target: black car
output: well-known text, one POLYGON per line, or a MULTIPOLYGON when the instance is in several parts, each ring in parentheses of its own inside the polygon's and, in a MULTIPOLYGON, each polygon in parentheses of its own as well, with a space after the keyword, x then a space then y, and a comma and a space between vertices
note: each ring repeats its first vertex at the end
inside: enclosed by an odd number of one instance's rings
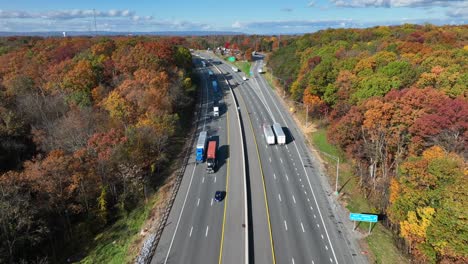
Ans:
POLYGON ((225 196, 225 192, 223 191, 216 191, 215 194, 215 199, 217 202, 221 202, 224 198, 225 196))

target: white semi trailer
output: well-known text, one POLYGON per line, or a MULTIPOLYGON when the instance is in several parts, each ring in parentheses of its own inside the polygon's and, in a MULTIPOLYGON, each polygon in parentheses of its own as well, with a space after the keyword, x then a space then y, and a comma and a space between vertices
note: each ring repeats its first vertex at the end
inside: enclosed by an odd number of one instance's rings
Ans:
POLYGON ((263 130, 265 138, 266 138, 267 144, 271 145, 275 144, 275 136, 272 129, 270 125, 266 124, 263 125, 263 130))
POLYGON ((280 124, 278 123, 274 123, 273 125, 273 129, 276 135, 277 142, 279 145, 283 145, 286 144, 286 136, 280 124))

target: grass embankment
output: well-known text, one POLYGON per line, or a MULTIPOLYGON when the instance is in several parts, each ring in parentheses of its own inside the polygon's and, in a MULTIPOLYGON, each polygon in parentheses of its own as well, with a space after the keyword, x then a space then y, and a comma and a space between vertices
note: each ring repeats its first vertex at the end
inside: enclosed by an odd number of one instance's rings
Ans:
POLYGON ((250 76, 251 63, 247 61, 237 61, 233 63, 239 68, 242 72, 244 72, 246 76, 250 76))
MULTIPOLYGON (((93 242, 85 247, 86 257, 79 262, 84 264, 99 263, 132 263, 141 250, 142 239, 147 239, 140 234, 143 227, 148 227, 151 232, 151 227, 158 218, 158 209, 164 208, 166 202, 169 198, 171 194, 173 181, 176 177, 171 176, 177 169, 181 165, 179 161, 184 159, 177 155, 183 152, 186 141, 187 131, 190 131, 192 124, 192 112, 196 109, 190 106, 181 114, 180 119, 181 128, 177 131, 177 136, 171 139, 172 143, 168 150, 170 156, 174 158, 160 174, 160 177, 153 184, 157 190, 149 196, 146 203, 142 202, 126 216, 122 216, 112 225, 94 237, 93 242)), ((193 94, 196 90, 195 85, 191 90, 193 94)), ((145 232, 149 230, 145 228, 145 232)))
POLYGON ((141 228, 148 217, 154 205, 158 199, 157 193, 150 198, 146 204, 140 205, 131 212, 126 217, 122 217, 109 227, 99 234, 95 236, 94 243, 89 246, 90 250, 85 258, 79 262, 85 264, 98 263, 131 263, 138 253, 140 249, 139 248, 131 247, 141 236, 139 234, 141 228))
MULTIPOLYGON (((317 150, 331 154, 340 157, 340 169, 339 190, 341 198, 350 212, 372 212, 374 211, 360 191, 358 185, 358 178, 352 174, 351 164, 343 159, 343 153, 338 149, 327 141, 326 130, 323 127, 315 132, 307 135, 312 141, 317 150)), ((376 263, 382 263, 386 264, 395 263, 409 263, 409 260, 402 255, 393 243, 393 237, 392 233, 379 223, 372 229, 372 233, 365 238, 371 252, 371 259, 376 263)), ((335 161, 329 158, 325 155, 321 156, 333 165, 329 167, 329 171, 330 183, 335 184, 335 161)), ((358 228, 361 232, 368 233, 369 223, 361 223, 358 228)))

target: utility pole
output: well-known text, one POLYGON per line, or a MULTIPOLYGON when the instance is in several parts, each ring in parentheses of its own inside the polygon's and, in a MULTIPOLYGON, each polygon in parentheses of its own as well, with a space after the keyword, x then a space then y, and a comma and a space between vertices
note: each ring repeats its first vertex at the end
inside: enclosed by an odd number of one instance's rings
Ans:
POLYGON ((319 152, 320 152, 332 159, 336 161, 337 162, 336 173, 335 193, 335 195, 337 195, 339 194, 338 190, 339 172, 339 168, 340 160, 338 156, 335 156, 325 152, 319 150, 319 152))
POLYGON ((95 36, 97 36, 97 26, 96 21, 95 10, 93 7, 93 14, 94 22, 94 26, 95 36))
MULTIPOLYGON (((335 196, 336 195, 340 194, 338 192, 338 187, 339 171, 339 166, 340 162, 339 157, 337 157, 337 161, 336 176, 335 192, 335 196)), ((370 231, 369 232, 370 234, 370 231)))

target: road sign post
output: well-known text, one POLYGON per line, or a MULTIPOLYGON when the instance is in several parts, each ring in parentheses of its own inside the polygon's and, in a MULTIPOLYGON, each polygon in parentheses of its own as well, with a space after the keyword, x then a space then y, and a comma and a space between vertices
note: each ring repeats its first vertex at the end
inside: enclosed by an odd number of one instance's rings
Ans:
POLYGON ((353 230, 357 229, 356 228, 356 222, 358 221, 369 222, 369 229, 368 233, 370 234, 372 225, 372 223, 376 223, 378 220, 378 215, 368 214, 362 214, 354 213, 350 213, 350 220, 354 221, 354 226, 353 230))

